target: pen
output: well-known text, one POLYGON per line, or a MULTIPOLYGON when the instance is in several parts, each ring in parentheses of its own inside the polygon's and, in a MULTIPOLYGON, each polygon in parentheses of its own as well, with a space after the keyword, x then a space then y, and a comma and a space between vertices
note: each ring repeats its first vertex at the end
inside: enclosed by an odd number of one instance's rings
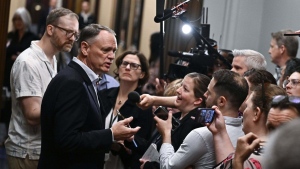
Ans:
MULTIPOLYGON (((118 108, 116 111, 119 117, 120 116, 124 121, 125 117, 119 112, 118 108)), ((136 148, 138 147, 138 146, 134 139, 133 138, 133 142, 136 148)), ((132 127, 128 124, 126 125, 130 128, 132 127)))

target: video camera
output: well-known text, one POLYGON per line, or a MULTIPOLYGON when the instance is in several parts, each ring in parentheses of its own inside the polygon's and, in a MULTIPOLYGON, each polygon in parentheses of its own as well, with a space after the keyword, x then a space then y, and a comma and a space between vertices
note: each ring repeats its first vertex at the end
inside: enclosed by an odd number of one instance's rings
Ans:
MULTIPOLYGON (((191 25, 191 22, 185 17, 183 15, 187 10, 187 4, 191 0, 187 0, 177 5, 172 8, 167 10, 163 10, 164 1, 157 1, 157 14, 155 18, 154 17, 155 22, 161 22, 171 17, 175 18, 179 18, 183 22, 191 26, 191 32, 195 39, 197 44, 195 48, 191 48, 190 52, 173 51, 169 51, 167 55, 174 57, 178 57, 175 63, 170 63, 168 71, 163 77, 169 81, 171 81, 179 78, 183 78, 187 74, 191 72, 196 72, 204 74, 210 76, 212 72, 214 64, 217 59, 222 62, 227 68, 231 69, 231 65, 217 50, 217 43, 214 39, 209 39, 210 26, 211 25, 207 24, 208 8, 206 10, 206 18, 205 15, 205 8, 202 9, 203 24, 199 28, 191 25), (206 19, 206 24, 205 21, 205 17, 206 19)), ((160 75, 164 74, 163 73, 163 64, 160 64, 160 75)), ((160 62, 163 63, 163 57, 161 56, 160 62)), ((163 26, 161 26, 161 33, 162 31, 163 26)))
POLYGON ((169 50, 168 55, 172 57, 178 57, 178 58, 175 62, 170 64, 169 67, 167 74, 166 73, 165 78, 170 80, 171 81, 179 78, 183 78, 186 74, 193 72, 196 72, 208 75, 209 68, 213 66, 214 62, 214 57, 209 56, 205 50, 201 50, 200 48, 196 47, 195 49, 191 48, 192 49, 188 52, 176 51, 170 51, 169 50))
MULTIPOLYGON (((182 78, 188 73, 192 72, 196 72, 204 74, 210 76, 212 75, 214 63, 218 60, 222 62, 227 68, 231 69, 231 63, 227 60, 218 52, 217 47, 217 42, 214 40, 209 38, 210 26, 207 22, 207 13, 206 16, 206 23, 201 24, 199 28, 191 25, 190 21, 182 15, 179 17, 182 22, 191 26, 191 32, 197 44, 196 48, 192 49, 188 52, 179 52, 181 51, 175 52, 169 51, 168 54, 173 57, 179 57, 175 64, 170 64, 168 72, 165 77, 168 79, 173 80, 178 78, 182 78)), ((205 7, 203 10, 203 18, 205 13, 205 7)), ((209 10, 207 8, 206 12, 209 10)), ((204 18, 203 21, 204 23, 204 18)))

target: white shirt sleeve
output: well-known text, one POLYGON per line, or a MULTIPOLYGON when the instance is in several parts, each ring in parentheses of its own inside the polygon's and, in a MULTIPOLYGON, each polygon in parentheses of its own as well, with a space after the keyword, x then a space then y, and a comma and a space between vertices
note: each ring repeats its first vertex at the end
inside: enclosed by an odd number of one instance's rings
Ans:
POLYGON ((20 61, 16 67, 14 67, 14 76, 12 76, 13 80, 13 84, 15 88, 16 99, 17 98, 25 96, 38 96, 42 97, 43 95, 42 86, 43 86, 41 78, 39 73, 37 69, 33 66, 24 61, 20 61))
POLYGON ((160 150, 160 168, 165 169, 181 169, 186 167, 190 165, 197 166, 202 166, 204 169, 206 165, 211 167, 215 164, 214 149, 210 144, 212 144, 212 136, 206 127, 202 127, 192 131, 188 134, 178 150, 175 153, 172 145, 167 143, 163 143, 160 150))

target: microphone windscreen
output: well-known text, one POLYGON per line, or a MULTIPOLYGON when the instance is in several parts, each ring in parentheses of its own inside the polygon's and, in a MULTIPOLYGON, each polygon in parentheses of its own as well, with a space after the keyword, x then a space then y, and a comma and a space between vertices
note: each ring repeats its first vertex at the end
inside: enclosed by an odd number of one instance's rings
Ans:
POLYGON ((128 98, 131 102, 136 103, 140 102, 140 96, 138 92, 134 91, 133 91, 128 94, 128 98))

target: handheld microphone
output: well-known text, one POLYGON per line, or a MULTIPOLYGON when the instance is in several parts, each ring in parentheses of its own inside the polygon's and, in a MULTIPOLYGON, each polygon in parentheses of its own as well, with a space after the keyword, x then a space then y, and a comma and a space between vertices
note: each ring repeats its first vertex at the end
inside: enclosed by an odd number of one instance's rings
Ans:
POLYGON ((138 92, 134 91, 133 91, 128 94, 128 98, 131 102, 135 103, 139 103, 140 101, 140 96, 138 92))

